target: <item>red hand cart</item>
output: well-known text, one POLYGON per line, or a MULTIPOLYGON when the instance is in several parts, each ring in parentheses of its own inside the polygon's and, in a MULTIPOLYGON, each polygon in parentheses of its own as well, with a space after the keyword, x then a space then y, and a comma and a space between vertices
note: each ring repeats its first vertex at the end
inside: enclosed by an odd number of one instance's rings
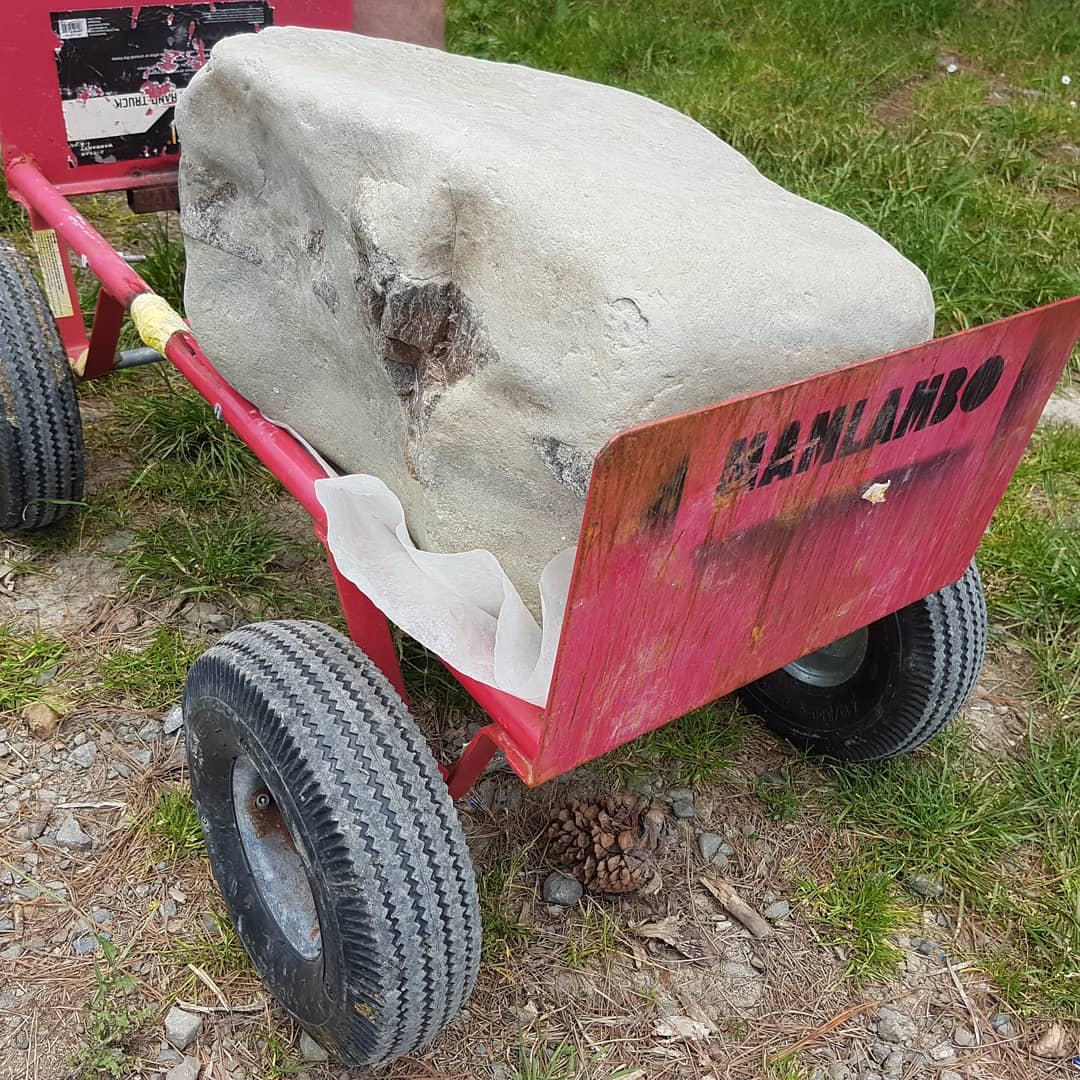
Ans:
MULTIPOLYGON (((972 556, 1080 332, 1079 297, 822 375, 622 432, 595 459, 550 696, 542 709, 458 674, 490 719, 456 762, 436 765, 410 717, 394 644, 384 615, 332 566, 351 641, 316 623, 264 622, 226 634, 194 665, 185 690, 184 711, 193 788, 212 864, 238 932, 277 999, 338 1057, 353 1063, 385 1061, 426 1043, 456 1014, 476 978, 480 936, 475 884, 451 801, 467 791, 499 748, 525 783, 539 784, 736 689, 769 724, 806 749, 849 760, 870 760, 907 751, 933 735, 960 709, 977 676, 985 644, 986 612, 972 556)), ((351 0, 243 0, 102 7, 99 0, 31 0, 2 16, 0 128, 8 190, 29 212, 43 287, 9 247, 0 253, 0 526, 35 529, 57 522, 82 495, 82 442, 73 383, 154 359, 173 364, 308 512, 324 542, 327 522, 313 489, 324 470, 298 440, 268 421, 221 378, 184 322, 73 207, 67 196, 123 189, 136 211, 176 208, 178 154, 171 107, 218 37, 275 23, 346 28, 351 0), (88 337, 71 269, 71 255, 80 257, 102 285, 88 337), (147 347, 117 353, 124 314, 130 313, 147 347)))

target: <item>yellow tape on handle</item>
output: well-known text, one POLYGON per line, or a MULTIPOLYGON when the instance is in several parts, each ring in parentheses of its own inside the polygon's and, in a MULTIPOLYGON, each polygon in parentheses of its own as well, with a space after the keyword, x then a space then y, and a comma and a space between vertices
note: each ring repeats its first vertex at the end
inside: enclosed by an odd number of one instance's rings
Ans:
POLYGON ((146 345, 164 354, 169 340, 174 333, 190 329, 185 321, 164 298, 153 292, 146 292, 137 296, 130 306, 130 314, 141 339, 146 345))

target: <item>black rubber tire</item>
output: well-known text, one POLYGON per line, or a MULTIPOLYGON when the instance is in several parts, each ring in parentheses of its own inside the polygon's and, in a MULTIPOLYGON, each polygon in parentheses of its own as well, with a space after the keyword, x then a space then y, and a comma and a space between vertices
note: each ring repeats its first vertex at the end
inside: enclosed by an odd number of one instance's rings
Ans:
POLYGON ((185 684, 183 707, 192 789, 213 870, 238 933, 257 970, 278 1002, 337 1059, 348 1065, 376 1064, 410 1053, 434 1038, 455 1016, 473 988, 480 959, 481 925, 475 880, 466 843, 445 784, 423 738, 396 692, 364 654, 340 634, 318 623, 277 621, 244 626, 222 637, 193 665, 185 684), (234 798, 233 767, 251 760, 285 822, 314 898, 322 944, 321 956, 306 960, 279 926, 249 865, 234 798))
POLYGON ((745 686, 738 695, 771 729, 805 751, 847 762, 873 761, 902 755, 920 746, 940 732, 959 711, 975 685, 984 660, 987 636, 986 605, 977 567, 973 562, 961 580, 868 626, 866 653, 856 671, 838 686, 813 686, 782 669, 745 686))
POLYGON ((65 518, 82 498, 85 467, 81 421, 72 373, 54 319, 28 264, 7 241, 0 240, 0 530, 34 530, 53 525, 65 518))

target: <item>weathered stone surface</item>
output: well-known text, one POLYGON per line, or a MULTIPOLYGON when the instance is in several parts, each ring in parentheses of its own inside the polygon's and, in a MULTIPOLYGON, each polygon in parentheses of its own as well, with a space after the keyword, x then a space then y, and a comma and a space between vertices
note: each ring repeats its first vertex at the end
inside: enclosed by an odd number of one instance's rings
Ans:
POLYGON ((268 414, 290 425, 343 470, 375 474, 400 497, 414 542, 428 550, 490 549, 534 610, 539 571, 557 552, 576 542, 593 455, 620 429, 898 348, 930 336, 934 305, 924 276, 868 228, 777 187, 730 147, 687 117, 639 96, 570 78, 346 34, 285 28, 224 40, 182 98, 177 117, 185 150, 181 174, 182 220, 188 254, 187 313, 221 373, 268 414))
POLYGON ((188 1048, 200 1035, 203 1029, 203 1021, 201 1016, 173 1006, 167 1013, 164 1021, 165 1039, 178 1050, 182 1051, 188 1048))

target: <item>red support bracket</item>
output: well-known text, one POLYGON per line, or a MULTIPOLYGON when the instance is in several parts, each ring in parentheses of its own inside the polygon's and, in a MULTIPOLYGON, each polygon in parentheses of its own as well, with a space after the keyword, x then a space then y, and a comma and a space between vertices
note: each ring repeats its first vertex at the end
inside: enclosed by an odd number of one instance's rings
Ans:
POLYGON ((104 376, 113 370, 116 362, 116 353, 120 334, 126 312, 124 307, 103 288, 98 295, 88 350, 84 369, 81 373, 82 378, 87 380, 104 376))
POLYGON ((446 780, 451 798, 456 801, 469 791, 485 770, 499 747, 492 737, 498 730, 494 725, 489 725, 476 734, 457 761, 448 769, 440 767, 446 780))
MULTIPOLYGON (((340 602, 350 638, 381 671, 401 697, 407 707, 409 702, 397 652, 388 621, 379 609, 348 579, 340 572, 332 555, 327 547, 327 557, 334 576, 340 602)), ((324 543, 326 537, 320 536, 324 543)))

